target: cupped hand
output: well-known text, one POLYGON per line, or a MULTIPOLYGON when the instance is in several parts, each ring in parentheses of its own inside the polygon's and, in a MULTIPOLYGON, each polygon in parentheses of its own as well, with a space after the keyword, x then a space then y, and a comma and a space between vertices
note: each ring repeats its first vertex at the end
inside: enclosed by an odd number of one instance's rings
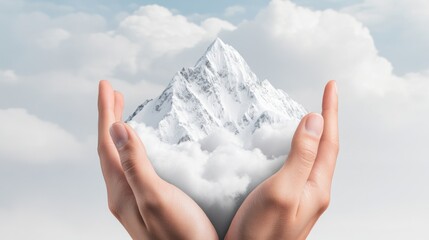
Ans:
POLYGON ((98 151, 108 194, 108 204, 111 211, 125 228, 133 239, 218 239, 216 231, 204 212, 190 197, 174 186, 163 180, 157 175, 148 158, 143 144, 131 127, 121 121, 123 106, 123 96, 118 92, 114 91, 108 81, 100 81, 98 104, 99 113, 98 134, 98 151))
POLYGON ((338 107, 336 83, 331 80, 326 86, 323 99, 322 110, 322 116, 314 113, 309 114, 302 119, 293 137, 291 150, 286 162, 281 169, 254 189, 245 200, 234 217, 226 236, 228 240, 244 239, 248 240, 255 239, 259 240, 270 239, 296 240, 305 239, 320 216, 327 209, 330 199, 330 192, 332 179, 338 152, 338 107))

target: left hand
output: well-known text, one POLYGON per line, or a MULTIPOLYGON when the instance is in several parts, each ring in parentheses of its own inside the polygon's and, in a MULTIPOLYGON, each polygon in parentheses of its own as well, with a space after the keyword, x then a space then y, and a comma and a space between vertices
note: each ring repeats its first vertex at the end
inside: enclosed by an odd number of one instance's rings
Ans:
POLYGON ((121 121, 121 117, 123 109, 123 96, 118 92, 114 91, 108 81, 100 81, 98 105, 99 113, 98 136, 98 151, 103 174, 107 188, 108 198, 108 204, 111 211, 125 228, 133 239, 218 239, 216 231, 208 218, 201 208, 187 195, 179 189, 159 177, 154 170, 148 158, 143 144, 133 129, 121 121))

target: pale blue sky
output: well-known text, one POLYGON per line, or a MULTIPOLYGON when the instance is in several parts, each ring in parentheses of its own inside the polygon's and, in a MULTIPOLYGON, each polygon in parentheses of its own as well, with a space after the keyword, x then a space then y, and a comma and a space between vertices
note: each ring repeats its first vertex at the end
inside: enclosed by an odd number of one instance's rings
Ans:
MULTIPOLYGON (((43 12, 53 16, 56 16, 71 12, 81 11, 95 14, 99 14, 106 17, 107 23, 116 24, 116 20, 114 16, 121 12, 131 12, 136 9, 141 5, 154 4, 162 5, 183 15, 190 16, 190 20, 198 20, 208 16, 221 17, 225 18, 233 23, 238 23, 245 19, 252 19, 261 8, 270 2, 267 0, 251 0, 247 1, 243 0, 229 1, 225 0, 213 1, 200 1, 196 0, 178 1, 147 1, 149 0, 135 1, 128 0, 120 1, 88 1, 80 0, 74 1, 70 0, 62 1, 36 0, 29 3, 21 4, 19 8, 14 8, 14 12, 31 11, 43 9, 43 12), (242 14, 231 17, 225 17, 224 12, 227 7, 236 5, 242 6, 247 10, 242 14)), ((405 8, 402 14, 400 9, 392 15, 386 16, 390 18, 381 24, 367 24, 371 32, 377 47, 381 54, 389 59, 394 66, 394 71, 399 74, 424 70, 429 66, 429 59, 425 51, 421 51, 422 48, 429 49, 429 38, 426 33, 423 37, 421 33, 409 28, 409 24, 416 24, 409 17, 405 8)), ((364 3, 364 0, 293 0, 296 4, 317 10, 332 9, 341 10, 350 6, 364 3)), ((10 11, 3 6, 3 10, 10 11)), ((420 26, 420 31, 425 26, 420 26)), ((381 10, 379 14, 385 14, 381 10)), ((5 3, 9 0, 3 0, 5 3)), ((388 10, 392 7, 386 7, 388 10)))
MULTIPOLYGON (((47 0, 35 0, 20 6, 19 11, 23 9, 32 10, 39 10, 44 7, 44 12, 54 15, 59 15, 69 11, 81 11, 99 14, 111 17, 112 15, 122 11, 134 11, 138 6, 152 4, 156 4, 164 6, 170 9, 174 9, 184 15, 201 14, 211 16, 223 16, 224 12, 227 7, 238 5, 246 8, 246 12, 240 16, 240 19, 252 18, 259 10, 270 2, 269 0, 238 0, 232 1, 228 0, 208 1, 191 0, 183 1, 174 1, 160 0, 156 1, 150 0, 142 0, 138 1, 132 0, 125 0, 121 1, 117 0, 98 1, 72 0, 59 1, 47 0), (45 8, 50 5, 53 6, 63 6, 63 11, 58 11, 58 8, 45 8)), ((361 0, 295 0, 294 2, 300 5, 314 9, 323 9, 330 8, 337 9, 361 2, 361 0)))

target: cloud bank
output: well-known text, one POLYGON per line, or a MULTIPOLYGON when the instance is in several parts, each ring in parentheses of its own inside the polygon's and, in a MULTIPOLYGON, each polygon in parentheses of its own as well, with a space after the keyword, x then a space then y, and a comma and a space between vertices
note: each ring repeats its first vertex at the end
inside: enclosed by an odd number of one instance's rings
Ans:
POLYGON ((190 141, 173 145, 160 141, 158 135, 154 129, 141 123, 131 122, 130 124, 138 133, 146 147, 149 158, 158 174, 165 180, 180 188, 194 199, 205 211, 217 230, 221 235, 225 234, 232 218, 243 200, 254 187, 277 171, 284 162, 289 149, 292 134, 298 123, 292 122, 282 125, 272 126, 266 125, 259 129, 248 139, 241 139, 226 130, 220 129, 197 142, 190 141))
POLYGON ((1 135, 0 142, 0 150, 2 161, 18 161, 36 163, 42 163, 46 164, 50 162, 65 161, 75 161, 83 157, 86 152, 84 145, 79 142, 73 135, 66 131, 56 124, 44 121, 29 113, 24 109, 12 109, 0 109, 0 119, 2 119, 2 124, 0 124, 0 131, 1 135))
MULTIPOLYGON (((162 6, 146 6, 129 8, 115 16, 101 16, 99 9, 85 10, 57 4, 38 4, 26 1, 0 1, 0 27, 2 35, 0 66, 0 103, 2 126, 0 130, 0 192, 4 193, 0 201, 0 232, 18 239, 38 238, 55 239, 49 226, 38 220, 41 214, 47 216, 42 221, 62 225, 60 233, 67 232, 71 239, 123 239, 126 235, 122 227, 108 214, 104 188, 95 151, 97 81, 102 78, 109 79, 117 89, 125 94, 127 113, 131 113, 139 103, 159 94, 177 70, 184 66, 191 66, 212 40, 211 36, 220 35, 223 40, 237 49, 260 78, 268 78, 273 85, 286 91, 292 97, 312 111, 319 111, 323 85, 329 79, 336 79, 339 85, 341 150, 334 181, 332 203, 331 207, 314 228, 309 239, 369 239, 374 238, 405 239, 428 239, 428 233, 424 230, 427 223, 429 193, 423 184, 429 182, 427 154, 429 106, 429 68, 427 58, 428 42, 426 0, 397 0, 394 5, 382 0, 370 0, 339 10, 314 10, 298 6, 290 1, 273 0, 256 15, 235 25, 228 23, 221 18, 209 18, 201 14, 198 20, 162 6), (45 135, 49 137, 42 146, 15 137, 27 134, 34 139, 45 135), (150 25, 154 34, 158 28, 161 34, 146 36, 137 27, 150 25), (82 156, 79 167, 70 167, 77 150, 82 156), (12 146, 4 136, 11 138, 10 142, 24 145, 27 152, 12 146), (29 231, 16 233, 23 224, 33 226, 29 231), (169 45, 171 52, 163 51, 157 42, 169 45), (35 204, 33 198, 38 195, 46 204, 35 204), (81 151, 82 145, 92 148, 91 154, 81 151), (33 221, 20 221, 29 212, 33 221), (170 33, 181 40, 172 43, 170 33), (16 122, 23 122, 29 126, 17 126, 16 122), (185 29, 183 33, 176 33, 177 29, 185 29), (87 210, 82 211, 82 206, 88 206, 87 210), (410 68, 416 71, 403 71, 410 68)), ((228 146, 219 146, 226 136, 212 136, 197 144, 167 152, 193 151, 206 161, 197 166, 204 169, 214 151, 227 151, 228 146)), ((251 179, 239 174, 238 168, 218 178, 228 179, 229 174, 235 174, 235 185, 230 187, 230 193, 242 191, 244 185, 251 189, 251 179)), ((276 138, 269 130, 252 141, 267 156, 283 154, 280 150, 263 145, 265 137, 276 138)), ((214 189, 216 185, 213 176, 198 173, 187 180, 202 179, 214 189)), ((242 155, 262 156, 258 153, 243 149, 242 155)), ((239 148, 243 143, 237 140, 230 148, 239 148)), ((251 11, 251 7, 245 6, 246 13, 251 11)), ((262 158, 251 162, 259 163, 262 158)), ((283 136, 277 136, 279 143, 283 136)))

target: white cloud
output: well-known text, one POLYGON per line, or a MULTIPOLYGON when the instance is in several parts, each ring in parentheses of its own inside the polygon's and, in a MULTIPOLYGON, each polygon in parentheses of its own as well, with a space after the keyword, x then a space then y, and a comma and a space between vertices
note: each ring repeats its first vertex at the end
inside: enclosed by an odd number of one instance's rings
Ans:
POLYGON ((296 127, 298 124, 298 122, 290 122, 291 126, 286 126, 281 124, 269 126, 265 125, 255 131, 251 137, 250 142, 250 148, 259 148, 267 157, 278 156, 284 155, 288 153, 290 149, 290 145, 287 143, 290 143, 296 127))
POLYGON ((207 31, 207 35, 208 41, 213 40, 214 40, 219 33, 223 31, 232 31, 236 29, 236 27, 232 24, 224 20, 222 20, 218 18, 206 18, 201 24, 202 27, 207 31))
MULTIPOLYGON (((189 21, 184 16, 176 14, 161 6, 152 5, 142 7, 127 16, 110 29, 107 29, 106 20, 100 15, 81 12, 74 12, 51 16, 41 11, 24 12, 14 17, 14 28, 6 25, 2 29, 5 40, 4 44, 8 46, 5 57, 0 60, 0 82, 13 84, 5 84, 0 90, 1 108, 16 106, 32 109, 33 112, 50 120, 56 121, 60 120, 69 129, 76 129, 72 121, 65 119, 63 109, 85 113, 76 121, 90 122, 95 116, 92 109, 87 108, 89 102, 95 102, 97 80, 110 78, 122 91, 126 91, 126 113, 132 111, 142 99, 152 97, 162 90, 161 84, 169 80, 175 71, 179 70, 176 59, 171 57, 204 42, 208 44, 219 32, 232 30, 236 27, 226 21, 215 18, 205 19, 200 25, 189 21), (25 96, 32 99, 31 102, 17 96, 25 96), (12 99, 16 99, 13 105, 6 104, 12 99), (49 96, 54 97, 56 101, 49 101, 49 96), (44 108, 34 107, 45 104, 44 108), (15 72, 19 73, 19 82, 17 78, 15 72), (54 113, 54 109, 59 112, 63 114, 54 113)), ((82 128, 89 130, 88 123, 82 128)), ((86 134, 78 131, 77 135, 86 134)))
POLYGON ((365 0, 360 3, 355 4, 345 8, 343 10, 355 16, 361 21, 371 25, 375 24, 379 25, 384 24, 389 20, 389 24, 393 23, 397 24, 399 22, 391 22, 392 17, 408 16, 406 19, 397 19, 397 21, 410 21, 420 25, 421 23, 429 21, 429 16, 427 10, 429 7, 429 2, 424 0, 395 0, 393 5, 392 1, 386 0, 365 0))
POLYGON ((236 31, 225 34, 225 39, 239 50, 261 78, 267 77, 275 85, 284 89, 293 96, 305 96, 298 100, 310 109, 316 110, 320 107, 313 104, 320 102, 323 85, 329 79, 336 79, 344 94, 357 94, 361 97, 371 95, 382 97, 390 93, 403 94, 416 86, 402 77, 394 74, 392 64, 378 53, 369 30, 360 22, 350 15, 332 10, 316 11, 298 6, 289 1, 273 0, 266 8, 261 10, 254 20, 249 21, 239 26, 236 31))
POLYGON ((63 29, 59 28, 54 28, 56 29, 51 29, 45 30, 42 34, 36 41, 42 48, 56 48, 63 41, 69 38, 70 37, 70 33, 63 29))
POLYGON ((265 9, 261 10, 255 19, 243 24, 235 31, 225 36, 249 59, 250 65, 255 67, 257 73, 286 89, 308 91, 308 85, 318 81, 317 88, 321 89, 325 80, 333 78, 362 89, 382 94, 390 88, 392 67, 388 61, 378 55, 373 41, 368 29, 355 19, 349 15, 330 10, 320 11, 315 11, 298 6, 289 1, 273 0, 265 9), (252 42, 245 42, 244 39, 252 39, 252 42))
MULTIPOLYGON (((127 239, 128 235, 122 228, 119 222, 115 219, 111 217, 107 210, 107 203, 97 203, 92 209, 88 206, 87 197, 82 197, 78 202, 60 198, 50 198, 41 194, 36 189, 33 191, 26 189, 25 190, 35 194, 25 199, 18 199, 4 208, 0 206, 0 225, 1 235, 3 239, 35 239, 37 240, 56 239, 60 238, 65 240, 80 239, 84 240, 105 239, 127 239), (25 226, 25 231, 21 231, 23 226, 25 226)), ((65 192, 62 186, 57 186, 57 192, 65 192)), ((77 195, 82 194, 78 191, 72 190, 77 195)), ((72 179, 77 182, 82 180, 72 179)), ((33 179, 31 180, 36 182, 39 180, 33 179)))
POLYGON ((137 70, 139 46, 123 36, 110 33, 100 32, 102 33, 92 33, 85 36, 81 39, 77 38, 75 42, 69 45, 64 52, 67 51, 73 60, 72 64, 79 68, 84 73, 80 73, 87 77, 96 77, 100 76, 100 73, 106 76, 114 76, 117 71, 129 74, 134 74, 137 70))
POLYGON ((427 22, 429 22, 429 15, 427 11, 429 8, 429 2, 424 0, 397 0, 393 1, 383 0, 366 0, 344 8, 341 11, 352 15, 371 29, 371 33, 377 40, 377 44, 379 51, 391 61, 395 67, 395 72, 402 74, 412 71, 421 71, 428 67, 429 61, 426 54, 429 50, 429 34, 427 30, 427 22))
POLYGON ((172 73, 164 71, 171 63, 159 70, 152 66, 161 61, 165 66, 166 59, 203 42, 211 42, 221 31, 233 31, 236 27, 229 22, 216 18, 208 18, 197 24, 190 21, 185 17, 158 5, 142 6, 134 12, 129 14, 111 28, 107 28, 107 20, 100 15, 81 12, 73 12, 57 16, 50 16, 43 12, 37 11, 21 14, 16 17, 13 28, 5 24, 4 28, 5 44, 9 45, 7 52, 14 58, 9 61, 4 57, 0 62, 20 73, 34 77, 38 74, 45 75, 49 72, 55 72, 72 77, 77 75, 81 78, 99 80, 99 78, 121 78, 131 82, 146 80, 154 82, 170 78, 172 73), (39 61, 42 55, 45 61, 39 61), (152 78, 158 74, 160 78, 152 78))
POLYGON ((14 71, 9 69, 4 70, 0 69, 0 83, 13 83, 17 81, 18 79, 18 78, 14 71))
POLYGON ((246 12, 246 8, 242 6, 238 5, 234 5, 226 8, 224 14, 226 17, 230 17, 242 14, 246 12))
POLYGON ((144 45, 149 44, 145 47, 159 54, 162 54, 173 51, 191 47, 199 41, 204 34, 204 30, 197 25, 188 21, 184 16, 179 15, 175 15, 166 8, 156 5, 151 5, 142 7, 131 15, 125 18, 120 24, 120 31, 137 41, 143 41, 144 45))
POLYGON ((136 72, 136 64, 137 46, 124 37, 107 31, 105 27, 106 24, 104 18, 96 14, 78 13, 71 13, 53 17, 41 12, 21 13, 14 21, 14 27, 6 26, 4 30, 5 42, 9 47, 6 53, 13 58, 7 61, 3 60, 4 64, 11 65, 13 69, 25 75, 29 73, 33 76, 40 73, 45 74, 51 71, 59 71, 66 72, 73 76, 77 73, 85 75, 89 77, 112 75, 118 71, 122 72, 131 73, 136 72), (43 57, 43 61, 39 60, 43 57))
MULTIPOLYGON (((323 85, 329 79, 336 79, 338 83, 340 102, 340 130, 341 148, 334 183, 331 207, 316 226, 311 239, 341 239, 350 238, 350 230, 354 230, 355 239, 364 239, 370 236, 386 236, 390 239, 402 239, 398 235, 392 234, 386 235, 386 229, 394 229, 388 224, 392 224, 399 228, 406 225, 407 214, 401 214, 397 221, 391 221, 391 217, 386 212, 428 211, 419 207, 429 200, 429 191, 421 191, 422 185, 415 182, 428 182, 429 178, 423 169, 428 169, 427 156, 421 149, 425 149, 428 141, 429 129, 424 122, 429 116, 429 76, 426 71, 422 71, 400 75, 394 74, 394 66, 385 58, 381 56, 367 27, 356 18, 347 13, 330 10, 316 11, 300 7, 289 1, 274 0, 252 20, 238 26, 237 30, 225 35, 225 39, 239 50, 260 77, 267 77, 274 85, 283 88, 299 102, 308 108, 317 111, 320 107, 323 85), (365 217, 376 218, 379 224, 377 230, 365 223, 365 217), (345 226, 342 231, 328 227, 327 232, 323 228, 339 221, 343 222, 345 226), (374 211, 387 203, 391 204, 380 214, 375 216, 374 211), (354 210, 360 213, 351 217, 345 216, 343 212, 350 212, 351 203, 354 210), (409 198, 402 196, 419 196, 414 205, 409 198)), ((424 47, 412 44, 420 38, 411 38, 409 45, 425 54, 424 47)), ((424 230, 406 226, 419 236, 425 236, 424 230)), ((422 225, 422 218, 416 218, 416 225, 422 225)), ((396 43, 394 48, 400 48, 401 44, 396 43)), ((389 3, 381 5, 389 8, 389 3)), ((409 9, 417 6, 410 4, 409 9)), ((413 27, 412 23, 404 26, 413 27)), ((403 60, 411 62, 408 57, 403 60)))
POLYGON ((24 109, 0 109, 0 117, 2 120, 0 127, 0 135, 2 136, 0 140, 0 154, 2 161, 22 161, 32 163, 45 163, 69 160, 77 160, 85 154, 83 146, 76 140, 74 136, 64 130, 56 124, 44 121, 29 113, 24 109))
POLYGON ((208 38, 211 38, 223 30, 231 30, 233 25, 225 21, 218 19, 206 19, 201 26, 189 21, 186 17, 178 14, 174 14, 168 9, 158 5, 147 5, 140 8, 131 15, 122 20, 118 31, 133 40, 140 43, 149 54, 156 56, 160 56, 167 53, 171 54, 178 51, 195 46, 199 42, 208 38))
MULTIPOLYGON (((407 225, 404 219, 413 218, 412 211, 428 215, 426 207, 429 195, 422 184, 429 181, 425 151, 429 134, 427 123, 429 108, 429 71, 415 71, 400 75, 392 73, 397 66, 379 54, 379 50, 385 45, 393 47, 387 52, 402 51, 400 65, 416 65, 416 58, 427 61, 427 1, 368 1, 341 11, 315 11, 297 6, 289 1, 274 0, 253 19, 236 26, 217 18, 203 19, 200 24, 160 6, 146 6, 124 16, 118 26, 108 27, 104 18, 98 15, 69 10, 60 15, 51 16, 39 10, 12 16, 0 16, 3 41, 5 57, 0 59, 0 115, 2 122, 0 129, 0 163, 54 163, 75 161, 74 156, 85 148, 75 137, 84 138, 96 132, 96 84, 101 77, 111 79, 115 87, 124 92, 126 99, 126 115, 147 98, 156 96, 174 73, 199 57, 215 35, 220 34, 225 41, 239 50, 261 79, 268 78, 275 86, 283 89, 309 109, 317 111, 320 107, 323 84, 332 77, 338 81, 340 98, 341 155, 337 167, 331 207, 315 227, 314 239, 346 239, 353 232, 358 240, 389 233, 391 239, 400 238, 392 231, 402 226, 417 236, 425 236, 424 229, 407 225), (373 37, 389 38, 376 48, 373 37), (375 216, 374 210, 389 203, 391 204, 375 216), (342 223, 340 231, 333 227, 338 221, 342 223), (358 214, 348 215, 351 205, 358 214), (27 108, 31 114, 22 109, 10 109, 17 107, 27 108), (386 34, 385 29, 398 35, 386 34), (367 217, 375 220, 368 224, 367 217), (386 213, 399 212, 394 216, 386 213)), ((223 216, 231 216, 232 196, 249 189, 255 179, 262 179, 271 167, 264 171, 254 170, 265 157, 260 151, 243 150, 238 140, 228 145, 219 146, 226 137, 219 133, 200 142, 179 147, 167 147, 160 144, 151 148, 152 154, 159 153, 159 160, 153 159, 167 180, 181 175, 178 185, 188 190, 204 206, 218 226, 225 227, 223 216), (226 155, 238 158, 246 157, 252 159, 244 165, 242 161, 226 162, 226 155), (180 162, 168 161, 169 156, 180 156, 180 162), (206 192, 206 188, 214 191, 204 197, 198 194, 206 192), (220 206, 216 205, 222 198, 226 199, 220 206), (226 170, 222 167, 228 164, 232 167, 226 170), (197 165, 194 159, 202 159, 197 165)), ((269 129, 256 135, 249 146, 258 146, 267 156, 280 154, 289 147, 286 143, 284 150, 264 144, 269 136, 280 142, 287 142, 289 138, 269 129)), ((18 211, 11 213, 3 211, 1 215, 16 216, 9 223, 5 217, 0 225, 16 230, 23 213, 18 211)), ((424 217, 415 217, 416 226, 425 226, 424 217)), ((40 212, 28 210, 35 220, 40 212)), ((68 232, 70 227, 58 226, 61 232, 68 232)), ((51 216, 46 222, 53 222, 61 216, 51 216)), ((272 161, 272 170, 280 163, 272 161)), ((46 191, 57 193, 58 187, 46 191)), ((46 233, 46 238, 56 238, 46 233)), ((157 141, 147 140, 149 145, 157 141)), ((42 225, 36 222, 34 229, 42 225)), ((120 224, 114 226, 122 231, 120 224)))
MULTIPOLYGON (((320 108, 323 85, 329 79, 336 79, 339 85, 340 101, 340 127, 342 152, 337 170, 341 177, 334 190, 333 198, 339 201, 361 203, 358 211, 364 211, 372 203, 361 198, 357 201, 341 194, 353 186, 357 194, 368 196, 367 190, 371 189, 372 198, 378 205, 389 199, 375 189, 383 189, 386 183, 378 180, 378 176, 383 175, 385 179, 400 184, 403 180, 411 184, 415 181, 390 176, 390 173, 406 169, 412 171, 406 162, 411 161, 422 168, 428 165, 422 161, 423 155, 417 152, 427 141, 428 128, 410 129, 410 125, 424 126, 423 119, 427 119, 429 110, 429 99, 427 93, 429 85, 429 75, 425 72, 410 73, 400 77, 394 74, 392 64, 379 54, 369 30, 355 18, 348 14, 332 10, 316 11, 300 7, 289 1, 274 0, 253 19, 238 26, 235 31, 223 33, 224 39, 238 49, 261 78, 266 77, 276 85, 281 87, 306 106, 316 111, 320 108), (366 181, 357 187, 355 182, 364 176, 366 181), (419 143, 406 142, 402 139, 412 139, 419 143), (399 156, 409 156, 406 161, 399 156), (359 174, 350 174, 356 170, 359 174), (356 168, 354 162, 359 163, 356 168)), ((229 213, 220 211, 212 215, 219 206, 211 209, 203 204, 214 222, 219 225, 229 213)), ((283 135, 273 135, 274 130, 261 133, 254 143, 264 143, 263 138, 268 137, 282 139, 283 135)), ((208 138, 204 149, 213 150, 213 145, 226 136, 213 136, 208 138)), ((240 192, 239 186, 245 185, 245 179, 230 179, 236 184, 230 186, 236 192, 240 192)), ((196 183, 198 178, 190 180, 179 173, 183 180, 178 186, 191 186, 196 183)), ((220 158, 219 164, 210 168, 220 172, 225 171, 225 166, 230 166, 220 158)), ((332 216, 336 216, 347 210, 347 204, 333 210, 332 216)), ((278 149, 271 149, 266 145, 262 147, 265 153, 278 153, 278 149)), ((193 154, 194 150, 182 149, 191 152, 193 158, 204 159, 203 155, 193 154)), ((173 180, 176 173, 172 170, 164 176, 173 180)), ((411 189, 400 188, 410 194, 420 194, 411 189)), ((396 197, 395 204, 403 204, 404 200, 396 197)), ((423 193, 421 199, 429 199, 429 194, 423 193)), ((240 176, 235 169, 230 176, 240 176)), ((343 234, 338 233, 337 239, 345 238, 343 234)), ((253 180, 254 175, 249 175, 249 181, 253 180)), ((239 154, 240 150, 230 150, 239 154)), ((194 192, 190 195, 198 199, 194 192)), ((366 227, 360 225, 355 228, 366 227)))
POLYGON ((291 135, 296 125, 287 125, 271 127, 266 126, 249 139, 240 139, 229 132, 220 130, 215 132, 198 142, 187 142, 177 145, 171 145, 160 141, 153 129, 144 125, 131 122, 145 144, 149 158, 160 176, 164 179, 177 186, 192 197, 205 211, 219 232, 225 233, 231 220, 240 203, 255 186, 275 172, 284 162, 290 145, 291 135), (267 157, 263 151, 267 151, 267 157))

